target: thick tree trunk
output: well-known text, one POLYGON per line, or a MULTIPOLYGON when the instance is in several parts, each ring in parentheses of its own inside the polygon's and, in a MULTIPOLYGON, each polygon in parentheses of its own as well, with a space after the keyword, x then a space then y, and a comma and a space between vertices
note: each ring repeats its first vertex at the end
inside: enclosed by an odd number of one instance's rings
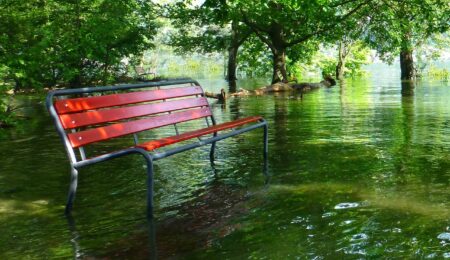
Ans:
POLYGON ((230 81, 236 81, 237 79, 236 75, 237 61, 238 47, 240 46, 232 45, 231 45, 228 50, 228 57, 227 76, 227 80, 230 81))
POLYGON ((231 40, 230 45, 228 49, 228 55, 227 74, 226 78, 229 83, 229 89, 231 93, 236 92, 237 69, 237 65, 238 49, 251 34, 250 30, 241 26, 239 26, 239 22, 237 20, 233 20, 232 25, 231 40))
POLYGON ((280 49, 272 49, 273 59, 273 71, 272 84, 279 83, 277 82, 282 82, 287 83, 288 81, 286 67, 286 50, 282 48, 278 48, 280 49))
POLYGON ((415 78, 415 72, 413 56, 413 51, 411 50, 402 50, 400 53, 400 59, 401 75, 401 79, 404 80, 411 80, 415 78))
POLYGON ((228 56, 227 79, 229 81, 234 81, 238 78, 236 77, 237 59, 238 49, 241 43, 240 42, 239 36, 238 25, 237 21, 233 21, 231 27, 232 27, 231 36, 231 41, 228 50, 228 56))

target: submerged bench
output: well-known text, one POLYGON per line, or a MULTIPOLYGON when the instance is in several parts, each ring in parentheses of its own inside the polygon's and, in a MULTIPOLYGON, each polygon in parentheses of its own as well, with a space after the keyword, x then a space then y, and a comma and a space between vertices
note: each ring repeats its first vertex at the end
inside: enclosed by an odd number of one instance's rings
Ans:
POLYGON ((178 80, 143 83, 139 84, 82 88, 51 91, 47 96, 46 105, 64 145, 69 158, 71 169, 71 179, 65 213, 70 213, 76 193, 79 168, 130 154, 140 154, 145 158, 147 165, 147 210, 151 217, 153 209, 153 163, 157 160, 204 145, 211 144, 210 157, 211 163, 214 159, 215 143, 220 140, 258 128, 264 128, 263 145, 264 160, 267 160, 268 144, 268 128, 267 123, 261 116, 252 116, 217 125, 202 88, 198 82, 190 79, 178 80), (123 136, 131 136, 130 145, 120 150, 87 158, 84 147, 92 144, 123 136), (174 135, 140 143, 137 133, 172 125, 176 128, 174 135), (180 133, 177 124, 200 119, 205 121, 205 127, 191 131, 180 133), (160 151, 156 149, 197 138, 199 140, 160 151), (79 154, 75 154, 75 149, 79 149, 79 154), (225 130, 231 130, 224 133, 217 134, 225 130))

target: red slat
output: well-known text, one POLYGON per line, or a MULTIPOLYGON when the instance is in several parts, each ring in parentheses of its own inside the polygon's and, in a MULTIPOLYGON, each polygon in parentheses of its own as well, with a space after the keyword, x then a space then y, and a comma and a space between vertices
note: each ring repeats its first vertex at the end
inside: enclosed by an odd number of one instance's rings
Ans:
POLYGON ((130 134, 173 124, 211 116, 211 112, 208 106, 206 107, 179 112, 142 119, 121 123, 117 123, 112 125, 101 127, 91 129, 74 133, 69 133, 68 136, 70 142, 73 148, 80 147, 92 143, 105 140, 130 134))
POLYGON ((56 110, 59 114, 64 114, 109 107, 120 106, 137 103, 161 100, 166 99, 202 94, 203 92, 200 86, 191 86, 189 87, 184 87, 165 89, 142 91, 118 94, 80 98, 57 100, 54 105, 56 110))
POLYGON ((148 104, 108 109, 102 110, 60 115, 60 119, 62 124, 65 129, 69 129, 115 121, 136 117, 184 109, 197 107, 208 106, 206 98, 203 97, 199 98, 193 98, 148 104))
POLYGON ((188 132, 178 135, 151 141, 139 145, 136 147, 140 147, 149 151, 165 146, 194 138, 224 130, 231 128, 258 121, 263 118, 258 116, 252 116, 254 117, 249 117, 225 123, 194 131, 188 132))

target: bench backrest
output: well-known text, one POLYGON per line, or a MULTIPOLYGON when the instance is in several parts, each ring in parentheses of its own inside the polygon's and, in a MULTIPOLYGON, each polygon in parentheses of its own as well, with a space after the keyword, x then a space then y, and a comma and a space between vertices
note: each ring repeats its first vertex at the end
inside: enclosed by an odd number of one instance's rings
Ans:
MULTIPOLYGON (((89 144, 139 132, 188 121, 212 116, 208 102, 204 95, 202 87, 195 81, 189 80, 173 81, 173 84, 184 84, 189 83, 189 85, 160 89, 158 84, 154 82, 146 84, 137 84, 135 88, 153 87, 157 88, 116 94, 108 94, 100 96, 79 97, 54 100, 53 96, 73 93, 80 94, 101 91, 127 90, 134 89, 132 85, 113 87, 88 88, 82 89, 57 91, 53 92, 52 100, 47 100, 47 105, 56 112, 59 122, 59 127, 63 129, 66 139, 72 148, 79 148, 89 144)), ((160 85, 171 85, 169 81, 163 83, 160 85)))

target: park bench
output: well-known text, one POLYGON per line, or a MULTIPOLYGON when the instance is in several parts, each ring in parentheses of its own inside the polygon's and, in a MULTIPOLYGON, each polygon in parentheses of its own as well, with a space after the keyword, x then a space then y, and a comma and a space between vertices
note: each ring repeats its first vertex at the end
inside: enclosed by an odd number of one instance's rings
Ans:
POLYGON ((217 141, 258 128, 264 128, 263 145, 264 159, 266 164, 268 145, 267 134, 268 128, 267 123, 261 116, 252 116, 220 124, 216 123, 209 104, 199 83, 191 79, 176 80, 155 82, 149 82, 137 84, 58 90, 49 92, 46 101, 47 108, 56 126, 57 131, 61 138, 69 158, 71 169, 71 179, 65 213, 70 213, 76 193, 78 178, 78 170, 82 167, 131 154, 140 154, 145 158, 147 169, 147 212, 151 217, 153 210, 153 163, 157 160, 204 145, 211 144, 210 159, 213 163, 215 146, 217 141), (130 146, 109 153, 87 157, 84 148, 88 145, 119 137, 125 138, 130 135, 130 146), (140 143, 137 133, 172 125, 175 129, 175 133, 171 135, 157 139, 140 143), (204 120, 205 127, 180 133, 178 124, 194 120, 204 120), (180 142, 189 140, 187 144, 172 146, 180 142), (165 147, 163 151, 157 149, 165 147), (79 153, 74 152, 78 149, 79 153))

